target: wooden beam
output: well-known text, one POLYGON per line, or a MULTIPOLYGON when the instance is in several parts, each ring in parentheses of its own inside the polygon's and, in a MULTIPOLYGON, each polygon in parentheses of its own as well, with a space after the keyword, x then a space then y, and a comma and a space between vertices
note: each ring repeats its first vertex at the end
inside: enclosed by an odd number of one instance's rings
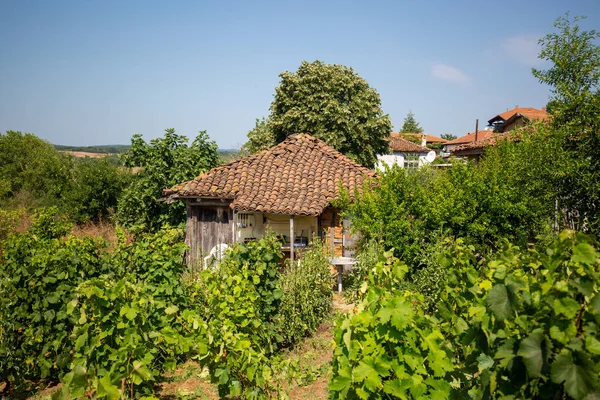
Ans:
POLYGON ((290 215, 290 258, 291 262, 294 262, 294 244, 295 240, 294 229, 294 215, 290 215))
POLYGON ((232 226, 233 234, 233 238, 232 242, 235 243, 237 243, 237 228, 238 218, 238 214, 237 210, 233 210, 233 222, 232 226))

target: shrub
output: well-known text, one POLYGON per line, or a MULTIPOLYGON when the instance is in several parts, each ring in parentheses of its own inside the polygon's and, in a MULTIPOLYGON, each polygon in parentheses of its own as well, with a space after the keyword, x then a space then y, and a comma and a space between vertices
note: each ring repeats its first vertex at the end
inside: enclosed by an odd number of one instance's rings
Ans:
POLYGON ((4 241, 10 233, 16 233, 17 228, 25 216, 25 209, 21 207, 12 210, 8 210, 0 209, 0 241, 4 241))
POLYGON ((296 343, 305 336, 314 332, 330 312, 332 305, 332 291, 333 279, 329 268, 327 255, 321 242, 317 239, 312 243, 310 248, 303 252, 300 260, 296 263, 288 263, 285 269, 281 275, 280 286, 283 292, 276 319, 284 342, 287 345, 296 343))
POLYGON ((194 284, 192 289, 204 293, 196 297, 201 301, 197 308, 207 322, 209 357, 204 361, 210 370, 213 381, 218 384, 220 395, 267 396, 278 389, 272 380, 275 375, 276 362, 272 358, 277 349, 277 343, 282 341, 275 328, 274 321, 283 292, 279 287, 281 251, 281 244, 275 236, 268 236, 258 241, 245 244, 238 244, 230 248, 217 269, 204 271, 198 283, 194 284))
POLYGON ((356 300, 358 295, 361 284, 364 282, 369 272, 373 267, 382 258, 382 246, 378 243, 374 241, 370 241, 365 243, 357 253, 356 259, 356 263, 353 267, 351 272, 346 277, 344 295, 347 301, 352 302, 356 300))
POLYGON ((206 326, 202 318, 189 309, 190 304, 180 280, 183 269, 183 255, 186 247, 181 241, 182 231, 175 229, 166 229, 155 234, 140 235, 133 241, 128 241, 123 231, 118 231, 119 239, 118 248, 106 261, 111 264, 113 273, 88 280, 80 284, 67 306, 67 312, 77 323, 70 336, 74 346, 70 372, 63 377, 64 388, 59 394, 64 398, 81 396, 85 393, 93 393, 115 399, 141 392, 149 394, 156 379, 164 370, 174 368, 183 355, 206 355, 206 326))
POLYGON ((553 240, 548 247, 527 251, 505 244, 501 251, 485 262, 478 263, 473 246, 465 246, 461 240, 449 244, 442 266, 446 269, 446 285, 440 288, 437 310, 431 314, 423 312, 423 297, 398 290, 403 272, 408 270, 392 258, 385 264, 377 264, 361 289, 365 294, 357 312, 340 320, 335 329, 336 348, 330 387, 333 396, 370 398, 381 397, 386 394, 409 398, 424 396, 446 398, 571 398, 576 400, 593 398, 599 394, 600 343, 597 338, 600 321, 600 257, 587 236, 566 231, 553 240))
POLYGON ((111 268, 102 257, 104 242, 86 238, 80 239, 72 237, 61 239, 69 227, 56 218, 56 209, 41 214, 27 232, 10 236, 4 243, 0 261, 0 375, 8 378, 11 384, 19 386, 28 379, 55 378, 67 370, 71 359, 69 334, 76 322, 67 314, 67 306, 78 284, 88 279, 110 272, 111 268))
POLYGON ((386 262, 380 261, 370 271, 360 290, 362 300, 357 304, 356 311, 337 320, 335 331, 335 348, 330 381, 330 394, 333 399, 358 398, 366 399, 395 397, 404 398, 448 398, 451 388, 449 378, 453 368, 453 356, 451 347, 438 328, 434 317, 424 313, 418 305, 423 300, 421 296, 398 290, 398 286, 403 282, 408 266, 396 259, 388 252, 386 262))
POLYGON ((167 129, 163 138, 156 138, 147 143, 142 139, 141 135, 134 135, 131 141, 131 146, 122 157, 126 167, 140 167, 139 171, 133 176, 131 184, 123 191, 118 203, 117 220, 125 226, 130 227, 137 225, 142 226, 149 230, 157 231, 165 222, 175 226, 185 221, 185 206, 181 201, 171 204, 156 201, 162 197, 162 190, 185 181, 193 179, 202 173, 217 166, 219 162, 216 143, 210 140, 205 131, 201 131, 189 146, 187 137, 176 134, 174 129, 167 129))
POLYGON ((118 200, 124 188, 131 178, 130 173, 125 170, 114 165, 106 157, 101 159, 73 159, 72 181, 71 186, 64 194, 64 208, 74 222, 81 223, 88 221, 96 221, 107 218, 115 212, 118 200))

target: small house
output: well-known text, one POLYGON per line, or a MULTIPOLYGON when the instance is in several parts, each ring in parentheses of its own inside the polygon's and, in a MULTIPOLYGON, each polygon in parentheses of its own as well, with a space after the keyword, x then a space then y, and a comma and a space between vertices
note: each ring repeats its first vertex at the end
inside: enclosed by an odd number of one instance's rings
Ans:
POLYGON ((358 164, 320 140, 306 134, 293 134, 281 143, 271 148, 211 170, 190 181, 184 182, 163 191, 169 201, 184 200, 187 206, 186 241, 190 249, 186 258, 187 264, 196 264, 215 247, 224 244, 251 241, 261 237, 269 227, 284 239, 283 251, 293 260, 295 253, 317 236, 329 242, 338 256, 342 256, 351 239, 336 208, 330 203, 340 195, 340 187, 347 189, 352 197, 356 188, 360 190, 365 180, 376 176, 375 172, 358 164))
POLYGON ((403 168, 415 168, 432 162, 436 156, 435 152, 423 146, 421 146, 406 139, 398 136, 391 136, 388 140, 390 153, 377 155, 378 162, 376 167, 381 170, 386 166, 390 167, 395 164, 403 168))

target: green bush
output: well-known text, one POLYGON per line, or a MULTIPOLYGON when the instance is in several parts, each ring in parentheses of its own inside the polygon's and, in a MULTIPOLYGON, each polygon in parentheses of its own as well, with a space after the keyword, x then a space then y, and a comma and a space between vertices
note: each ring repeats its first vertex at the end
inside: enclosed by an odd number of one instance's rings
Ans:
POLYGON ((20 386, 27 379, 55 378, 67 370, 71 360, 69 335, 76 322, 67 314, 67 306, 76 288, 81 282, 111 271, 111 266, 101 257, 106 243, 96 240, 72 237, 61 239, 69 227, 56 218, 56 209, 51 209, 38 217, 28 232, 9 236, 4 242, 0 262, 0 375, 7 378, 12 385, 20 386))
POLYGON ((78 322, 70 337, 75 344, 71 371, 63 377, 64 388, 60 394, 65 398, 78 397, 93 391, 100 397, 115 399, 126 397, 134 398, 136 393, 152 394, 152 386, 165 370, 174 368, 182 356, 200 355, 205 357, 207 352, 206 325, 202 319, 190 309, 181 286, 181 277, 184 246, 176 241, 181 234, 174 229, 146 237, 141 241, 122 243, 112 262, 125 272, 124 278, 118 279, 106 275, 83 282, 78 288, 73 300, 67 304, 67 313, 78 322))
POLYGON ((410 268, 387 252, 385 262, 381 261, 374 265, 360 289, 362 300, 357 303, 358 312, 343 316, 337 321, 334 335, 336 345, 330 380, 330 394, 333 399, 359 398, 366 399, 389 398, 425 398, 444 399, 449 397, 451 386, 449 382, 450 374, 453 370, 453 356, 451 347, 438 328, 435 318, 425 313, 418 305, 423 300, 421 296, 398 290, 410 268))
POLYGON ((167 129, 163 138, 156 138, 147 143, 142 139, 141 135, 134 135, 131 141, 131 147, 121 156, 126 167, 135 167, 140 170, 132 177, 132 183, 125 188, 118 202, 117 219, 122 225, 129 227, 140 225, 149 230, 157 230, 164 224, 177 225, 185 221, 186 210, 182 201, 171 204, 156 201, 162 197, 162 191, 167 188, 194 178, 206 171, 217 166, 219 162, 216 143, 210 140, 205 131, 201 131, 189 146, 187 137, 176 134, 174 129, 167 129))
POLYGON ((335 328, 336 347, 330 388, 334 397, 380 398, 389 395, 410 398, 428 397, 485 399, 490 398, 553 398, 592 399, 600 393, 600 343, 597 338, 600 321, 600 257, 586 236, 565 231, 540 250, 524 251, 517 247, 505 244, 499 252, 483 264, 476 260, 474 246, 465 246, 461 240, 448 244, 448 251, 441 265, 446 271, 446 284, 440 287, 436 310, 430 314, 423 311, 424 300, 421 296, 399 290, 406 267, 392 258, 386 263, 377 264, 361 289, 365 294, 358 306, 358 312, 342 318, 335 328))
POLYGON ((73 166, 71 186, 64 194, 64 209, 74 222, 81 223, 88 221, 95 221, 112 216, 116 209, 118 200, 123 190, 131 179, 131 174, 126 170, 110 163, 107 157, 100 159, 73 159, 73 166))
POLYGON ((382 246, 378 243, 374 241, 365 242, 356 254, 356 263, 349 274, 344 277, 346 281, 344 284, 345 288, 344 293, 345 299, 350 302, 354 302, 362 293, 359 291, 360 287, 367 277, 370 271, 377 262, 381 260, 382 256, 382 246))
POLYGON ((209 357, 204 361, 210 370, 213 381, 218 384, 220 395, 242 395, 250 397, 259 396, 265 397, 278 390, 272 379, 276 373, 274 369, 277 363, 272 359, 282 338, 277 333, 274 321, 283 292, 279 287, 281 251, 281 244, 275 236, 268 236, 258 241, 236 245, 229 250, 217 269, 204 271, 198 283, 194 285, 194 290, 205 293, 197 297, 207 303, 199 303, 199 311, 206 320, 209 339, 209 357))
MULTIPOLYGON (((0 241, 4 241, 11 233, 16 233, 17 227, 22 220, 25 216, 25 209, 22 207, 11 210, 5 210, 0 208, 0 241)), ((1 252, 1 245, 0 250, 1 252)))
POLYGON ((332 293, 333 278, 329 268, 327 255, 320 241, 315 239, 308 250, 303 252, 300 260, 296 263, 288 263, 285 269, 281 275, 280 286, 283 292, 276 319, 284 344, 290 345, 296 343, 304 337, 315 332, 318 327, 331 312, 332 302, 332 293))

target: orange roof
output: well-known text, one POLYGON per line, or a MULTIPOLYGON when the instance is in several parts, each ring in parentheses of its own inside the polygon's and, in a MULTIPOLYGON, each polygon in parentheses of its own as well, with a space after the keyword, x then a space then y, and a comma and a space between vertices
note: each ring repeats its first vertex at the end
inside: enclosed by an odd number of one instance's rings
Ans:
POLYGON ((534 132, 530 126, 523 127, 520 127, 508 133, 498 133, 492 132, 492 134, 476 141, 459 145, 452 149, 451 154, 459 156, 469 154, 481 154, 485 147, 494 145, 500 140, 509 140, 517 142, 521 140, 522 135, 526 134, 530 135, 534 132))
POLYGON ((364 180, 368 177, 376 177, 375 172, 358 164, 320 140, 306 134, 293 134, 281 143, 271 148, 225 165, 213 169, 190 181, 184 182, 163 191, 164 196, 174 199, 197 197, 212 197, 232 200, 230 207, 242 211, 254 211, 295 215, 319 215, 331 201, 339 196, 340 183, 353 195, 355 189, 360 189, 364 180))
POLYGON ((397 136, 391 136, 388 140, 390 150, 395 152, 418 153, 427 153, 432 150, 425 147, 419 145, 401 137, 397 136))
POLYGON ((491 124, 494 122, 503 122, 507 120, 517 114, 519 114, 531 120, 544 120, 548 118, 548 114, 545 109, 546 108, 539 109, 528 107, 516 107, 513 109, 497 115, 487 122, 491 124))
MULTIPOLYGON (((427 143, 447 143, 448 141, 440 137, 428 134, 425 134, 427 143)), ((413 137, 420 139, 423 134, 419 133, 396 133, 394 132, 390 134, 394 137, 400 137, 404 136, 413 137)))
POLYGON ((489 137, 493 136, 494 132, 491 130, 483 130, 478 132, 476 136, 476 132, 468 133, 463 136, 453 140, 446 143, 448 145, 458 145, 462 144, 475 142, 477 137, 477 140, 482 140, 489 137))

